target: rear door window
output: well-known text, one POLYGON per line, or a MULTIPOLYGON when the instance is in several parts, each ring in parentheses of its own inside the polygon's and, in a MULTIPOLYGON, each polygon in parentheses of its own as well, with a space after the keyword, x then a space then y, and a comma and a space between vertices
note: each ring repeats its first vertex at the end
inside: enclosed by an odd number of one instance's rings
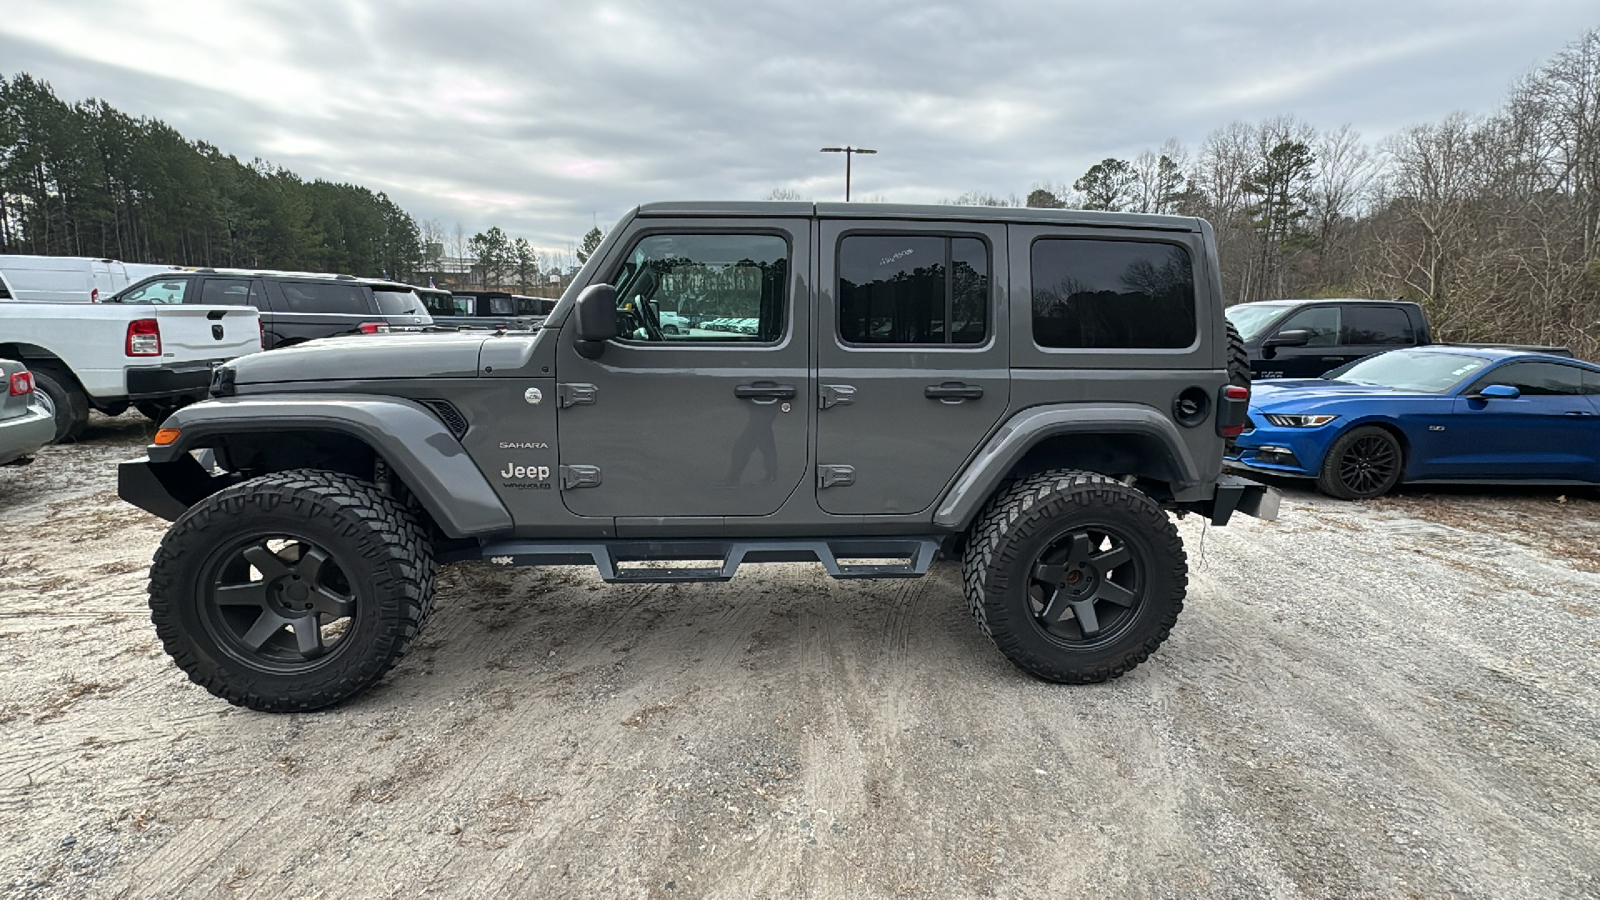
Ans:
POLYGON ((989 254, 987 244, 978 238, 929 235, 850 235, 839 241, 838 326, 840 339, 847 344, 938 345, 947 344, 978 344, 987 340, 989 312, 989 254))
POLYGON ((365 287, 355 284, 300 282, 282 282, 280 286, 289 312, 300 313, 326 313, 364 315, 370 313, 365 287))
POLYGON ((1186 247, 1170 243, 1078 238, 1046 238, 1035 241, 1031 250, 1033 336, 1040 347, 1080 349, 1177 349, 1192 346, 1197 336, 1195 283, 1192 262, 1186 247))
POLYGON ((1349 345, 1409 345, 1415 343, 1409 318, 1403 310, 1394 307, 1352 306, 1345 310, 1343 318, 1343 335, 1341 343, 1349 345))
POLYGON ((252 281, 248 279, 207 278, 202 283, 201 289, 197 294, 191 292, 187 302, 209 305, 251 305, 251 295, 252 281))

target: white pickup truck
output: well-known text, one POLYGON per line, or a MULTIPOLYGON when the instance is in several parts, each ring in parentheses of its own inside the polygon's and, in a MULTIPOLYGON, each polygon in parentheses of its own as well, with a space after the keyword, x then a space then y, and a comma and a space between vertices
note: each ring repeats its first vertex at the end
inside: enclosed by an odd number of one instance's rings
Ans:
POLYGON ((132 405, 156 421, 181 405, 207 397, 212 367, 221 362, 262 349, 259 311, 249 306, 26 302, 0 301, 0 357, 23 361, 34 374, 34 384, 54 401, 57 441, 73 440, 83 431, 90 409, 117 416, 132 405))

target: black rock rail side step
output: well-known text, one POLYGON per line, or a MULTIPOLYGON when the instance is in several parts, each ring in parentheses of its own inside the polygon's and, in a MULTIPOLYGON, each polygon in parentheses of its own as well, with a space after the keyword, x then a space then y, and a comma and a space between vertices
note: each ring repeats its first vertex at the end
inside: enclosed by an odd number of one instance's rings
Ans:
POLYGON ((932 537, 896 538, 784 539, 727 542, 710 540, 593 542, 575 541, 501 541, 482 546, 482 560, 497 566, 552 566, 595 565, 604 581, 612 583, 676 582, 721 582, 730 580, 744 563, 820 562, 833 578, 872 578, 917 577, 926 574, 938 551, 940 540, 932 537), (720 565, 676 568, 626 565, 630 563, 699 562, 721 560, 720 565))

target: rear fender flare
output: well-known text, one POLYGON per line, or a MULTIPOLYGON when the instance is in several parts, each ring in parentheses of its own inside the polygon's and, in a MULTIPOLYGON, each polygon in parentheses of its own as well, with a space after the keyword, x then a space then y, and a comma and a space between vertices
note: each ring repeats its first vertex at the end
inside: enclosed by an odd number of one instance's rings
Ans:
POLYGON ((1206 482, 1172 420, 1146 405, 1114 403, 1110 404, 1055 404, 1029 408, 1011 417, 987 441, 939 503, 933 521, 937 527, 959 530, 967 527, 1013 467, 1035 446, 1047 438, 1073 434, 1086 435, 1130 434, 1153 438, 1164 448, 1177 481, 1172 485, 1175 494, 1188 493, 1206 482))
POLYGON ((162 426, 180 430, 180 438, 171 445, 147 448, 151 465, 174 463, 192 449, 206 446, 209 438, 229 434, 298 431, 327 431, 350 436, 366 444, 390 466, 446 535, 455 539, 510 531, 513 519, 467 451, 438 418, 417 402, 396 397, 334 393, 318 395, 240 396, 208 400, 178 410, 162 426))

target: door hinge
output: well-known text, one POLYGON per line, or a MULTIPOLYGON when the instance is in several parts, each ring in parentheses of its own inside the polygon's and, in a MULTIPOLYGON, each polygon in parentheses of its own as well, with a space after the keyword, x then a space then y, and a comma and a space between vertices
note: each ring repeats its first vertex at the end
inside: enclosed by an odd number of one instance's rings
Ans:
POLYGON ((559 469, 561 488, 565 490, 593 487, 601 485, 601 472, 598 466, 578 465, 561 465, 559 469))
POLYGON ((558 385, 558 408, 566 408, 578 405, 592 405, 596 403, 597 387, 591 384, 575 383, 564 383, 558 385))
POLYGON ((853 466, 843 465, 818 465, 818 488, 840 487, 854 485, 855 471, 853 466))
POLYGON ((853 404, 856 393, 856 388, 850 385, 836 384, 824 384, 819 386, 819 408, 828 409, 836 405, 848 405, 853 404))

